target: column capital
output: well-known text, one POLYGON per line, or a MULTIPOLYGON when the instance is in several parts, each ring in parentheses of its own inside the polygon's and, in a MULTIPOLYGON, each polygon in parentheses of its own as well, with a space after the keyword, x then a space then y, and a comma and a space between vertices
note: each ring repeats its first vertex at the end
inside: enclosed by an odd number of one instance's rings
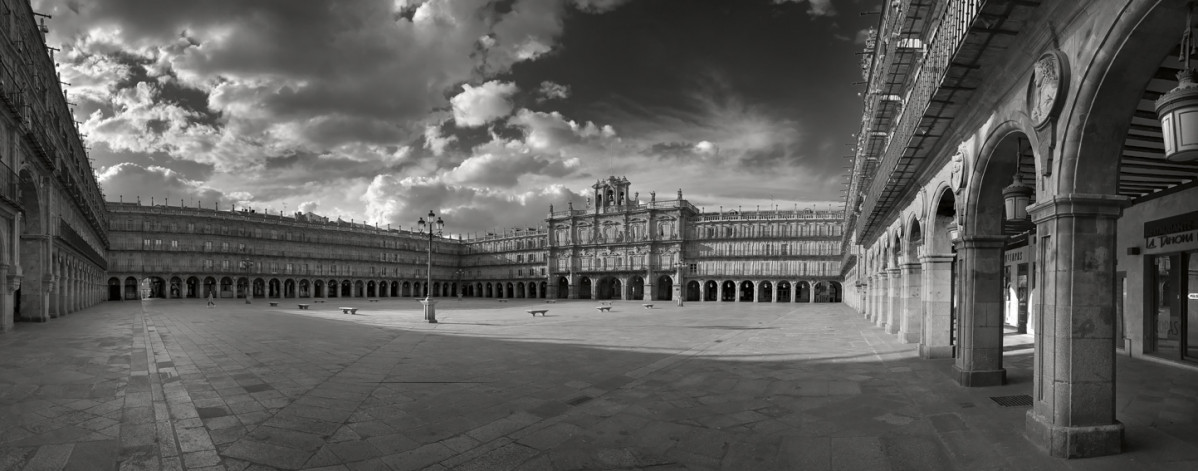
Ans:
POLYGON ((1082 216, 1101 217, 1114 219, 1120 216, 1123 209, 1131 205, 1130 198, 1118 195, 1073 193, 1057 195, 1029 207, 1028 211, 1034 223, 1038 223, 1061 217, 1074 216, 1082 216))
POLYGON ((909 262, 901 265, 900 268, 904 274, 908 274, 921 269, 922 268, 922 264, 918 262, 909 262))
POLYGON ((901 274, 902 269, 899 267, 891 267, 893 268, 888 268, 886 271, 892 278, 897 277, 901 274))

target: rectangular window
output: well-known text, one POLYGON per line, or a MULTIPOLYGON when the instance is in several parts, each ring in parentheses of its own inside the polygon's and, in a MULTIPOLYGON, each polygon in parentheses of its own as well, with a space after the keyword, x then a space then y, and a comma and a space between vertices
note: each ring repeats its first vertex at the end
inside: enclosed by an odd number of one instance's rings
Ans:
POLYGON ((178 241, 176 240, 172 240, 171 242, 171 246, 172 250, 174 250, 178 249, 178 241))
POLYGON ((221 245, 221 249, 223 252, 227 252, 229 248, 229 246, 228 242, 222 242, 221 245))
POLYGON ((212 269, 214 265, 213 260, 209 259, 205 259, 207 260, 204 260, 204 267, 207 269, 212 269))
POLYGON ((151 243, 150 239, 144 239, 143 242, 143 250, 149 250, 151 245, 151 243))
POLYGON ((230 264, 229 260, 223 260, 221 266, 222 264, 222 270, 228 271, 230 264))
POLYGON ((162 245, 162 241, 159 239, 158 239, 154 241, 154 249, 156 250, 160 250, 162 245))
POLYGON ((211 241, 208 241, 204 242, 204 250, 207 251, 211 251, 212 249, 212 243, 211 241))

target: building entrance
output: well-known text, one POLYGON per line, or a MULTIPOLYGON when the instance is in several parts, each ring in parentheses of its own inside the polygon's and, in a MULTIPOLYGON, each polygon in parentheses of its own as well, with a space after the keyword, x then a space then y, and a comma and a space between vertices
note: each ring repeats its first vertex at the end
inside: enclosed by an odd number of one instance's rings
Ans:
POLYGON ((1153 278, 1152 283, 1152 302, 1151 319, 1146 341, 1153 355, 1175 360, 1198 361, 1198 250, 1180 253, 1156 255, 1152 261, 1153 278))

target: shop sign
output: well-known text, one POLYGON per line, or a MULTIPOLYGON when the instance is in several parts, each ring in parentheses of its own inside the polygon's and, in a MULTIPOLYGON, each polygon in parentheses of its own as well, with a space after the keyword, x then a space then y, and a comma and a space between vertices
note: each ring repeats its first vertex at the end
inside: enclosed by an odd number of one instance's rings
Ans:
POLYGON ((1198 249, 1198 211, 1153 221, 1146 222, 1144 227, 1145 241, 1145 251, 1149 253, 1159 253, 1174 252, 1198 249))

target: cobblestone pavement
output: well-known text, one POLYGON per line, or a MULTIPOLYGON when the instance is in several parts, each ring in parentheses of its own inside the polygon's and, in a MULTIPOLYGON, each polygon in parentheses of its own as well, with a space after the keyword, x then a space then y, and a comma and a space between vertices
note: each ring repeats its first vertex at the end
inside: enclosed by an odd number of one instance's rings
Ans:
POLYGON ((888 469, 1198 469, 1198 372, 1120 357, 1118 416, 1127 425, 1126 453, 1111 457, 1067 461, 1048 457, 1022 434, 1026 407, 1001 407, 989 398, 1031 392, 1031 339, 1025 335, 1007 335, 1010 385, 991 388, 961 389, 950 379, 950 360, 919 360, 914 348, 872 326, 845 306, 690 303, 685 307, 616 301, 611 312, 597 313, 594 302, 441 301, 438 324, 423 323, 417 301, 332 300, 301 312, 293 300, 280 300, 281 307, 226 301, 206 310, 203 300, 111 302, 44 324, 22 324, 0 338, 0 469, 76 470, 124 469, 259 470, 265 469, 524 470, 614 469, 849 470, 888 469), (549 308, 548 317, 528 316, 531 307, 549 308), (341 314, 339 304, 359 307, 358 315, 341 314))

